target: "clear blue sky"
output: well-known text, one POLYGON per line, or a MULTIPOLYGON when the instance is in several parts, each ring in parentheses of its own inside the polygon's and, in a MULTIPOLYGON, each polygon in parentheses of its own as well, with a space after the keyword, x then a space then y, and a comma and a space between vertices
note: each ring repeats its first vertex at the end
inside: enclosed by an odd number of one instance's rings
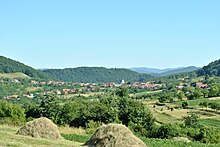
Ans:
POLYGON ((84 66, 124 67, 150 67, 161 68, 185 66, 193 65, 198 66, 202 66, 220 58, 220 0, 33 0, 2 0, 0 3, 0 55, 14 59, 36 68, 60 68, 84 66))

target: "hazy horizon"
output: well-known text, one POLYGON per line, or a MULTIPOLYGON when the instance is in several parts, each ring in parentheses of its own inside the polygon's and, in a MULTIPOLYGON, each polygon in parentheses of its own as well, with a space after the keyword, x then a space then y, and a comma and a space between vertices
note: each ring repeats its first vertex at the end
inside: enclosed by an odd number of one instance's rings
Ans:
POLYGON ((65 0, 67 1, 42 0, 34 1, 23 0, 19 1, 14 0, 0 2, 0 16, 1 20, 0 27, 0 55, 19 61, 36 69, 43 68, 72 68, 85 66, 92 67, 121 68, 143 67, 160 69, 192 66, 201 67, 220 58, 220 46, 219 42, 220 38, 220 1, 216 0, 207 1, 205 0, 194 0, 179 1, 171 0, 165 1, 161 0, 155 1, 133 1, 129 0, 123 1, 103 1, 99 0, 91 1, 88 0, 78 1, 65 0))

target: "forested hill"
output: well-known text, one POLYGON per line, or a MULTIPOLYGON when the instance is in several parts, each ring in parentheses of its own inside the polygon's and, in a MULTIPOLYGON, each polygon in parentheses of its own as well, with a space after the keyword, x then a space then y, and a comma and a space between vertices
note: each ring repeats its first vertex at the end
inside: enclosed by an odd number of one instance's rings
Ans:
POLYGON ((139 73, 126 69, 120 68, 122 69, 117 68, 113 68, 109 69, 102 67, 80 67, 76 68, 56 69, 49 69, 42 71, 44 72, 50 76, 55 78, 61 81, 72 82, 86 82, 90 83, 109 82, 118 82, 122 80, 134 82, 132 81, 142 81, 147 80, 151 78, 153 78, 153 76, 147 74, 143 74, 139 73))
POLYGON ((13 73, 20 72, 26 74, 27 76, 39 79, 52 79, 49 76, 41 71, 34 69, 31 67, 17 61, 1 56, 0 57, 0 73, 13 73))
POLYGON ((210 63, 206 66, 205 66, 201 69, 197 71, 198 76, 203 76, 207 75, 212 76, 220 76, 220 59, 215 61, 214 61, 210 63))

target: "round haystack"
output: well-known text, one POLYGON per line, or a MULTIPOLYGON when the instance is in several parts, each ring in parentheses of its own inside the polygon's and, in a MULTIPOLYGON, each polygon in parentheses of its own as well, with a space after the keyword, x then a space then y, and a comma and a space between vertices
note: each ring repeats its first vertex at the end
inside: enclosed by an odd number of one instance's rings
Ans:
POLYGON ((117 124, 107 124, 109 125, 104 125, 98 128, 91 138, 87 141, 84 145, 91 147, 132 147, 146 147, 146 145, 138 138, 134 135, 133 134, 128 128, 123 125, 117 124))
POLYGON ((17 134, 28 136, 31 136, 37 138, 57 139, 62 139, 62 138, 59 132, 58 127, 49 119, 44 117, 40 117, 42 118, 39 118, 29 122, 18 130, 17 134))

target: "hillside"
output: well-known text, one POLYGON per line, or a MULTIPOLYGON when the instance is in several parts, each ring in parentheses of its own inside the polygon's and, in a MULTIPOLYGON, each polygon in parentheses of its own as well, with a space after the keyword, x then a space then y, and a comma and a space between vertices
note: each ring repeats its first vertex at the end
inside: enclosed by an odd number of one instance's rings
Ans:
POLYGON ((14 126, 0 125, 0 146, 4 146, 19 147, 37 147, 41 146, 48 147, 55 147, 59 146, 66 147, 78 147, 82 146, 82 143, 74 142, 76 141, 60 140, 55 140, 39 138, 35 138, 27 136, 17 135, 16 133, 19 128, 19 127, 14 126))
POLYGON ((46 79, 50 79, 50 77, 41 71, 37 70, 36 70, 33 68, 17 61, 1 56, 0 57, 0 73, 4 74, 7 73, 22 73, 28 76, 33 78, 46 79))
POLYGON ((0 73, 0 78, 29 78, 29 76, 25 75, 27 74, 21 73, 3 73, 5 74, 0 73))
POLYGON ((131 68, 132 71, 135 71, 141 73, 151 74, 155 75, 156 74, 158 76, 167 76, 169 75, 183 73, 190 72, 194 71, 198 69, 198 67, 192 66, 188 66, 190 67, 186 67, 170 68, 163 69, 151 68, 142 67, 138 68, 139 67, 135 68, 131 68))
POLYGON ((198 67, 192 66, 188 66, 190 67, 186 67, 178 69, 168 71, 160 74, 160 76, 166 76, 175 74, 186 73, 195 71, 199 69, 198 67))
POLYGON ((139 73, 126 69, 121 69, 113 68, 109 69, 102 67, 77 67, 79 68, 75 68, 57 69, 49 69, 42 71, 44 72, 50 76, 57 79, 61 81, 72 82, 87 82, 91 83, 106 82, 120 82, 121 80, 130 81, 141 81, 153 78, 153 76, 147 74, 143 74, 139 73))
POLYGON ((197 71, 198 76, 203 76, 207 75, 212 76, 220 76, 220 59, 215 61, 214 61, 210 63, 206 66, 205 66, 201 69, 197 71))

